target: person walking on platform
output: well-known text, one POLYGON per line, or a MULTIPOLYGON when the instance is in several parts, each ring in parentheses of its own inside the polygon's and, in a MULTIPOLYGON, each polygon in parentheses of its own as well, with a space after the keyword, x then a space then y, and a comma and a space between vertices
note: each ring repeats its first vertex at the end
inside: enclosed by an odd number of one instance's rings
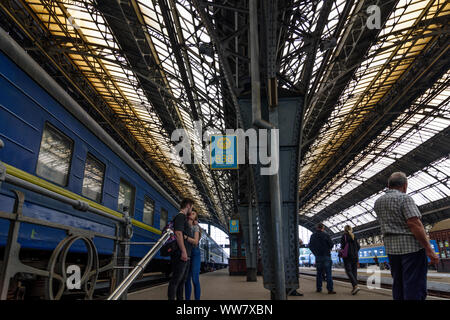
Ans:
POLYGON ((201 259, 201 254, 199 246, 199 242, 201 238, 201 230, 198 221, 198 215, 196 211, 192 211, 188 218, 188 222, 192 230, 194 237, 186 237, 186 239, 192 246, 191 257, 190 262, 190 266, 187 279, 185 285, 185 296, 186 300, 190 300, 192 288, 192 281, 194 286, 194 292, 195 300, 200 300, 201 292, 199 277, 200 273, 201 259))
POLYGON ((189 270, 189 258, 191 254, 192 245, 187 240, 186 236, 193 237, 192 230, 187 221, 187 215, 191 213, 194 202, 190 199, 187 198, 182 200, 180 207, 180 211, 173 221, 174 223, 174 230, 178 247, 178 248, 171 256, 171 262, 173 274, 168 287, 168 300, 175 300, 175 295, 178 300, 183 300, 183 292, 184 286, 189 270))
POLYGON ((377 214, 384 240, 385 249, 388 256, 393 282, 392 291, 394 300, 425 300, 427 293, 427 255, 432 264, 437 264, 439 259, 432 248, 421 220, 421 214, 412 197, 406 194, 407 186, 407 178, 405 174, 401 172, 395 172, 388 178, 388 189, 385 194, 378 198, 375 203, 374 209, 377 214))
POLYGON ((331 250, 333 247, 333 243, 329 235, 324 232, 325 226, 321 223, 319 223, 316 228, 316 230, 311 236, 309 244, 309 248, 315 256, 316 260, 316 267, 317 271, 316 278, 316 286, 317 292, 322 292, 322 275, 325 270, 327 281, 327 289, 329 294, 337 294, 333 289, 332 270, 331 250))
POLYGON ((339 255, 343 258, 345 271, 353 287, 351 293, 353 296, 361 289, 358 287, 357 276, 357 272, 358 254, 360 247, 355 235, 354 236, 352 228, 349 224, 344 227, 344 233, 341 238, 340 244, 341 248, 339 255))

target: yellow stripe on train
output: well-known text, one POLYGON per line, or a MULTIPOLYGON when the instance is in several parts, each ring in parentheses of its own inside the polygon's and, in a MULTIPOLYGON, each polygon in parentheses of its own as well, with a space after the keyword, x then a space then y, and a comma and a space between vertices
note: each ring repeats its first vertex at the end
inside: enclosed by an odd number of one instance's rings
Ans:
MULTIPOLYGON (((6 169, 6 173, 43 188, 50 191, 54 192, 71 199, 75 200, 79 200, 83 201, 87 203, 92 207, 117 217, 123 217, 123 214, 106 207, 86 198, 85 198, 56 185, 24 171, 2 162, 6 169)), ((134 219, 132 219, 132 224, 138 227, 154 233, 160 235, 163 233, 159 230, 134 219)))

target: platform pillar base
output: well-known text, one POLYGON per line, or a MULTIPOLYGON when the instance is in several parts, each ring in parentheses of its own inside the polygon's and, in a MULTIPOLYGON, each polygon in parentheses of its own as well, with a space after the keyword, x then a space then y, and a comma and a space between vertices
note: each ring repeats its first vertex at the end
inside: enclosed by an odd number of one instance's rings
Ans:
POLYGON ((256 268, 247 268, 247 282, 256 282, 257 280, 257 272, 256 268))

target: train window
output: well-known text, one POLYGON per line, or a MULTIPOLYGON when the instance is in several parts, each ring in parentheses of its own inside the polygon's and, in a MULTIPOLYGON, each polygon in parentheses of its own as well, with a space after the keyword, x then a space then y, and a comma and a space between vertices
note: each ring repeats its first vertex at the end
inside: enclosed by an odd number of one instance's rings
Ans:
POLYGON ((128 208, 128 212, 131 218, 134 214, 135 188, 123 179, 120 179, 119 192, 118 205, 118 209, 120 212, 124 212, 124 208, 128 208))
POLYGON ((168 219, 168 211, 166 209, 162 208, 161 207, 160 222, 160 230, 161 230, 167 225, 168 219))
POLYGON ((70 168, 70 166, 73 150, 73 141, 51 125, 46 122, 43 132, 36 170, 36 174, 48 180, 63 186, 67 185, 70 168))
POLYGON ((145 197, 143 213, 143 222, 149 225, 153 226, 154 222, 154 201, 148 197, 146 195, 145 197))
POLYGON ((90 154, 88 153, 85 164, 84 176, 83 180, 82 193, 86 197, 98 202, 101 202, 102 197, 102 193, 103 183, 105 171, 105 165, 90 154))

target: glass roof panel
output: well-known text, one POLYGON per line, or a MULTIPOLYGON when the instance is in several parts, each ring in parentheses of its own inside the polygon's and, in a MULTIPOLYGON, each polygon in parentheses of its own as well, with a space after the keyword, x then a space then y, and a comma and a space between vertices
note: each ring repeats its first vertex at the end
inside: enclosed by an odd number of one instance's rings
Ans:
MULTIPOLYGON (((140 85, 137 75, 125 56, 119 53, 120 46, 101 12, 97 8, 92 1, 74 2, 52 2, 32 0, 26 2, 53 35, 73 38, 73 41, 62 44, 71 50, 83 43, 77 54, 69 53, 71 59, 96 90, 106 101, 114 112, 121 117, 129 130, 148 152, 153 162, 167 177, 181 195, 197 199, 200 213, 206 216, 210 215, 197 188, 184 167, 179 156, 175 154, 170 139, 170 134, 166 132, 152 102, 140 85)), ((201 95, 205 99, 204 108, 210 110, 211 106, 221 107, 221 95, 219 90, 208 90, 207 80, 206 76, 212 77, 218 73, 218 69, 213 67, 199 56, 195 34, 205 41, 210 41, 203 28, 195 28, 194 23, 199 24, 198 18, 192 15, 185 1, 176 4, 177 10, 172 7, 171 19, 179 19, 183 32, 177 35, 180 42, 189 44, 191 48, 184 57, 188 71, 192 76, 192 87, 199 92, 193 96, 201 95)), ((166 84, 166 89, 176 97, 184 98, 184 90, 177 62, 173 54, 166 27, 159 7, 154 2, 138 1, 136 9, 147 32, 148 45, 152 48, 156 61, 161 64, 160 73, 166 84)), ((225 221, 223 209, 229 209, 226 203, 220 203, 217 190, 209 170, 205 164, 200 164, 201 174, 208 190, 207 198, 212 199, 220 220, 225 221)), ((193 119, 184 110, 191 110, 186 98, 177 104, 183 125, 188 131, 192 139, 198 139, 193 130, 193 119)), ((223 125, 223 121, 216 121, 214 125, 223 125)), ((196 149, 197 157, 202 150, 196 149)), ((221 114, 214 114, 216 118, 221 114)))

